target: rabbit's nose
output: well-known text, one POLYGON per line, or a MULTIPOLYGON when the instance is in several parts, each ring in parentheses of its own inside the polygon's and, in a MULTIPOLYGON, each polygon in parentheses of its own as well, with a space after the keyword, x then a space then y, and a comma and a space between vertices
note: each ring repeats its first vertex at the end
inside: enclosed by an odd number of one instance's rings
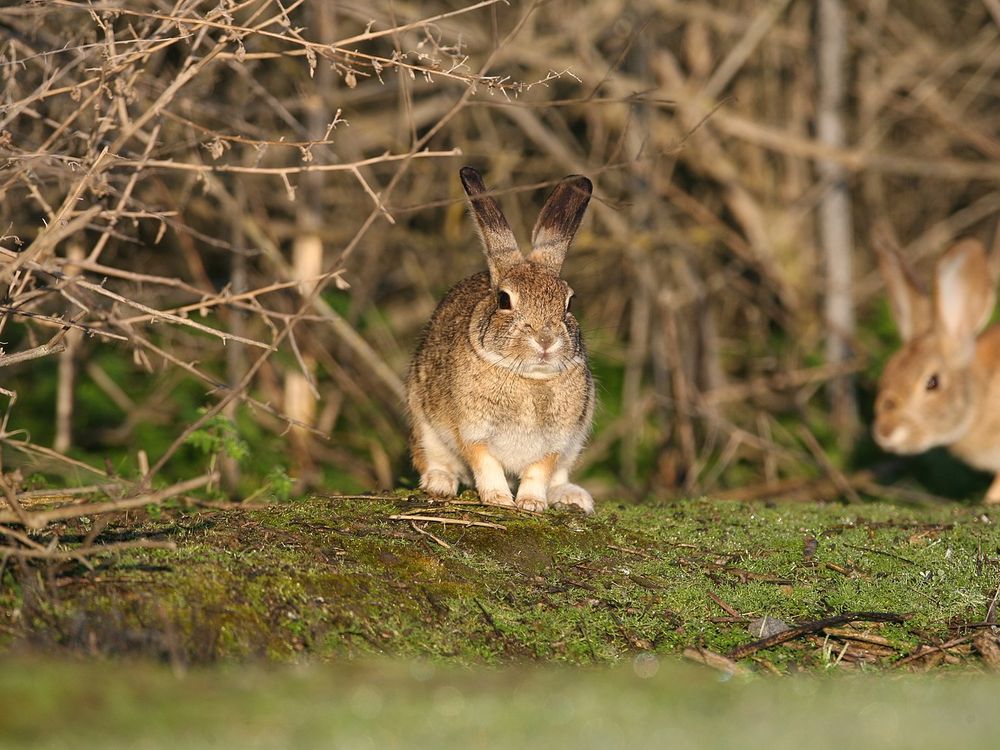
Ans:
POLYGON ((882 410, 888 412, 895 411, 898 405, 896 399, 891 396, 884 396, 880 401, 880 406, 882 410))
POLYGON ((544 329, 535 336, 536 341, 543 352, 549 350, 554 346, 556 339, 555 335, 550 330, 544 329))
POLYGON ((888 440, 895 429, 895 425, 882 420, 883 421, 876 421, 873 431, 877 439, 888 440))

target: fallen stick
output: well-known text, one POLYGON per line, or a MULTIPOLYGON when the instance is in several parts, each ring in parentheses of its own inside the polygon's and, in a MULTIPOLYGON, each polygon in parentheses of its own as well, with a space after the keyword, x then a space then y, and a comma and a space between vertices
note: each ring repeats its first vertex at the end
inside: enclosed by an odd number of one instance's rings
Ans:
POLYGON ((819 632, 828 627, 832 627, 857 621, 902 623, 909 619, 909 615, 902 615, 894 613, 866 612, 851 612, 794 626, 789 629, 735 648, 730 652, 729 657, 734 660, 742 659, 760 650, 767 649, 802 636, 819 632))
POLYGON ((924 644, 920 644, 913 652, 893 663, 891 667, 898 668, 936 653, 945 653, 950 649, 973 641, 974 636, 963 636, 938 645, 931 646, 924 644))
POLYGON ((0 555, 22 558, 58 560, 80 558, 93 555, 113 553, 131 549, 155 549, 176 550, 176 542, 163 542, 141 539, 139 540, 101 544, 69 550, 24 548, 5 546, 0 546, 0 555))
POLYGON ((74 504, 47 511, 26 512, 24 520, 15 513, 9 512, 0 512, 0 523, 20 523, 27 528, 35 530, 40 529, 53 521, 75 518, 132 509, 150 505, 157 505, 170 498, 202 487, 217 478, 213 473, 175 484, 159 491, 132 498, 95 503, 74 504))
POLYGON ((469 526, 493 528, 502 530, 506 530, 506 526, 487 522, 462 519, 457 519, 442 517, 418 515, 393 515, 388 517, 389 520, 406 521, 416 521, 437 522, 445 524, 452 524, 464 526, 469 526))
POLYGON ((707 596, 728 614, 733 617, 739 620, 744 620, 743 615, 725 601, 711 590, 706 591, 707 596))
POLYGON ((415 531, 432 539, 434 542, 447 549, 451 549, 453 545, 451 545, 436 535, 418 526, 415 522, 411 522, 411 526, 415 531))
POLYGON ((732 659, 704 648, 688 647, 683 652, 683 656, 687 659, 704 665, 725 673, 732 675, 743 676, 748 674, 747 670, 738 664, 732 659))

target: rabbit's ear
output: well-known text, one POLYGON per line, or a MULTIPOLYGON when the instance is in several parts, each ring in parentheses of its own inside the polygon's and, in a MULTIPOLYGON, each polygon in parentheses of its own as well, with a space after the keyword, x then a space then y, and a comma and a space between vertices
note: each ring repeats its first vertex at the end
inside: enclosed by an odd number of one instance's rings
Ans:
POLYGON ((987 324, 992 314, 996 300, 995 283, 991 274, 985 249, 979 241, 972 239, 964 239, 952 246, 937 263, 935 275, 935 305, 936 322, 945 342, 950 346, 955 346, 957 353, 970 356, 973 349, 970 345, 976 336, 987 324))
POLYGON ((571 175, 562 180, 547 199, 539 215, 532 233, 532 252, 528 255, 528 260, 548 266, 558 273, 570 244, 578 229, 591 196, 593 187, 589 179, 579 175, 571 175))
POLYGON ((879 269, 888 290, 892 313, 902 340, 906 342, 929 329, 931 324, 931 304, 929 294, 916 277, 898 250, 887 242, 875 242, 878 257, 879 269))
POLYGON ((484 247, 492 284, 496 285, 509 268, 522 262, 524 258, 518 248, 516 239, 496 200, 492 196, 484 195, 487 189, 480 175, 475 169, 465 166, 460 171, 460 178, 469 200, 484 247))

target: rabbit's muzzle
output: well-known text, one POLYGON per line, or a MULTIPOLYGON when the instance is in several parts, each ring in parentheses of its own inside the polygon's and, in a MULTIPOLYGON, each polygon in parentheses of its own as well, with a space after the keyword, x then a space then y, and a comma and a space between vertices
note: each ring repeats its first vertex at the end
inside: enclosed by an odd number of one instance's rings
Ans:
POLYGON ((930 447, 930 441, 921 426, 901 409, 897 401, 892 396, 883 396, 876 405, 876 416, 872 431, 874 440, 883 450, 900 455, 910 455, 922 452, 930 447))

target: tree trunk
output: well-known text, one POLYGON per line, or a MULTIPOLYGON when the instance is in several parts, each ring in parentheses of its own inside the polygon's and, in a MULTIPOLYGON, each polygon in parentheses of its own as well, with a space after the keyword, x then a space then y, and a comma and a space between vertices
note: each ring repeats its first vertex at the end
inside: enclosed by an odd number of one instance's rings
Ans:
MULTIPOLYGON (((56 421, 53 448, 57 453, 64 454, 68 451, 72 443, 72 427, 74 404, 74 390, 76 371, 76 356, 83 333, 77 329, 66 330, 65 340, 66 348, 59 354, 56 402, 56 421)), ((69 261, 82 261, 85 255, 83 246, 73 241, 67 246, 66 255, 69 261)), ((68 264, 64 269, 65 276, 75 276, 78 272, 78 267, 68 264)))
MULTIPOLYGON (((829 186, 819 204, 819 231, 826 275, 825 290, 826 360, 832 364, 841 364, 851 357, 851 343, 855 330, 853 297, 852 222, 850 195, 843 168, 838 164, 821 161, 818 165, 819 175, 829 186)), ((818 7, 818 82, 817 135, 820 142, 832 148, 841 148, 845 145, 844 106, 846 67, 846 22, 842 0, 820 0, 818 7)), ((844 375, 831 381, 829 391, 832 415, 842 449, 848 448, 857 431, 858 419, 852 377, 844 375)))
MULTIPOLYGON (((320 171, 303 175, 297 218, 297 232, 293 245, 292 271, 294 280, 299 281, 299 291, 304 297, 312 293, 317 277, 324 271, 323 246, 320 231, 323 214, 324 175, 320 171)), ((308 351, 311 342, 299 338, 300 358, 300 369, 289 369, 285 382, 284 395, 284 410, 287 415, 311 426, 316 422, 317 396, 315 385, 316 359, 308 351)), ((326 97, 334 83, 330 65, 321 57, 314 74, 317 82, 315 91, 306 103, 308 137, 312 142, 325 139, 329 123, 332 118, 326 97)), ((312 458, 312 434, 304 428, 293 426, 290 432, 293 468, 299 491, 303 491, 316 484, 316 470, 312 458)), ((313 26, 319 42, 332 42, 334 38, 335 10, 329 3, 318 3, 311 10, 313 26)))

